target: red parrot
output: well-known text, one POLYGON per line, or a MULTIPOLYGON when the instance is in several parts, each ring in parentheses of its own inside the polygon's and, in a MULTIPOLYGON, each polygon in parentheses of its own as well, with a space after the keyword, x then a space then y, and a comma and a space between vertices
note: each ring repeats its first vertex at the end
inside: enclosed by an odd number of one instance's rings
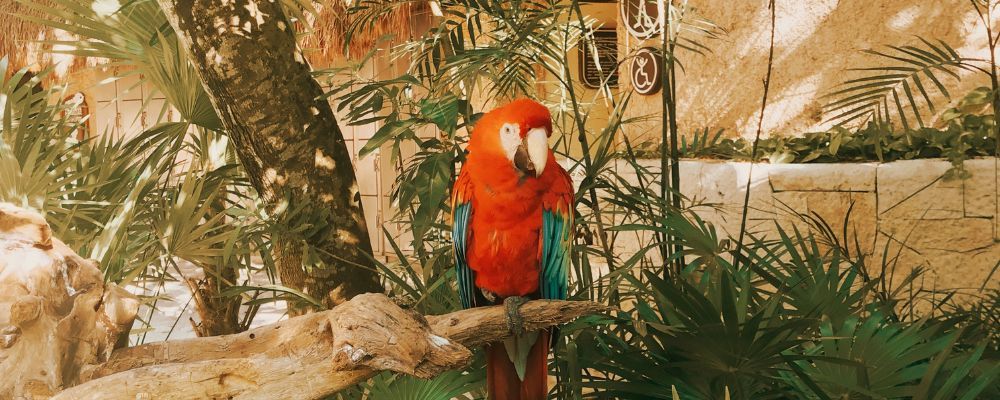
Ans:
POLYGON ((492 400, 545 400, 548 391, 547 360, 552 331, 523 332, 516 308, 526 299, 565 299, 567 295, 569 255, 574 212, 573 203, 574 193, 570 176, 556 161, 547 142, 553 128, 548 108, 532 100, 520 99, 485 114, 475 125, 467 148, 469 155, 452 190, 453 236, 459 294, 464 308, 487 306, 503 303, 507 306, 509 324, 516 334, 513 338, 487 347, 487 397, 492 400))

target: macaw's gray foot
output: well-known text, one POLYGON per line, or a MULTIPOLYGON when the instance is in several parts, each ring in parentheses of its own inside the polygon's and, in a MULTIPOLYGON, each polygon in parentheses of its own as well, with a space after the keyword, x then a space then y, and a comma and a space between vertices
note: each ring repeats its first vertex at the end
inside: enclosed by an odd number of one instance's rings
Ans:
POLYGON ((506 312, 506 322, 511 333, 516 336, 520 336, 525 331, 522 317, 518 308, 528 300, 526 298, 518 296, 511 296, 504 299, 504 304, 506 312))

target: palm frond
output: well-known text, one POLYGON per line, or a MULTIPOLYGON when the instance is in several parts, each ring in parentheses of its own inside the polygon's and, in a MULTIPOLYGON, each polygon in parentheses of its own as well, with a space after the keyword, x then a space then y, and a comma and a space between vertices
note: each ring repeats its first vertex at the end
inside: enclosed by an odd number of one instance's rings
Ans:
POLYGON ((844 81, 839 88, 825 96, 831 100, 823 107, 828 120, 838 125, 864 124, 870 121, 889 124, 897 121, 906 129, 926 126, 929 116, 921 113, 926 110, 931 114, 936 113, 938 100, 952 98, 946 86, 942 81, 946 78, 956 80, 961 79, 960 71, 983 71, 978 65, 978 60, 961 56, 957 51, 943 41, 933 42, 919 37, 920 45, 888 46, 884 49, 864 51, 886 64, 878 67, 854 68, 863 76, 844 81))

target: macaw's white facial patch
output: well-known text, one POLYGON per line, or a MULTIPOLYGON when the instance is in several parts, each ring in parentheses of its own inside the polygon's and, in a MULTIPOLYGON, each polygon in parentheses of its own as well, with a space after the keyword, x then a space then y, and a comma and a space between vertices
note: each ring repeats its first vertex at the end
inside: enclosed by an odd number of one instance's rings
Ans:
POLYGON ((513 164, 518 147, 522 142, 519 131, 520 129, 518 125, 513 123, 505 123, 500 130, 500 140, 504 153, 513 164))

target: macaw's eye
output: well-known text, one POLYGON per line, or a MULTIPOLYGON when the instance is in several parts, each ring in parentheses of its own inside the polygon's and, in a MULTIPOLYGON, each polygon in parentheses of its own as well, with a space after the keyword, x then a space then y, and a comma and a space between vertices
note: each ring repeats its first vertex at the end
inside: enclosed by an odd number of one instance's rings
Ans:
POLYGON ((514 124, 510 123, 509 123, 502 125, 501 131, 502 135, 506 136, 511 135, 517 135, 519 130, 518 126, 514 124))
POLYGON ((508 123, 502 126, 500 130, 500 141, 504 152, 508 159, 513 162, 515 155, 522 140, 520 136, 519 128, 518 124, 508 123))

